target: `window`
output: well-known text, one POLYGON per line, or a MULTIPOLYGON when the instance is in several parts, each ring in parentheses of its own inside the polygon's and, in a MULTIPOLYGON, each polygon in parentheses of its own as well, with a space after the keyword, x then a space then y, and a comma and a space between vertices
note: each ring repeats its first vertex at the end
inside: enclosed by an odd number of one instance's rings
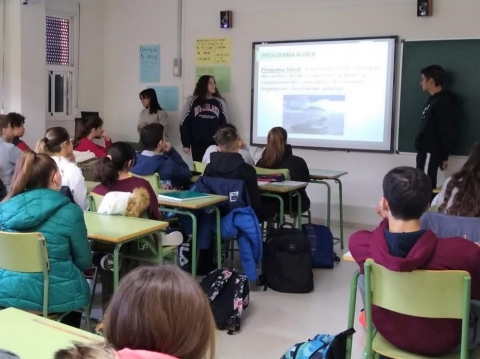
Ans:
POLYGON ((79 7, 78 3, 69 3, 74 6, 68 9, 56 0, 47 0, 46 33, 46 55, 48 91, 47 115, 47 120, 59 121, 60 120, 74 120, 77 104, 77 98, 78 52, 78 31, 78 12, 79 7))

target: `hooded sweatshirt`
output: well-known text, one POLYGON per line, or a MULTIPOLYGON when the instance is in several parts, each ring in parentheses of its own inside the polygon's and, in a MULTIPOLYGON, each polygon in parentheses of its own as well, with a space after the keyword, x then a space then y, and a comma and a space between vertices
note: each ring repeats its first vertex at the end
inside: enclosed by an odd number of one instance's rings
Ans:
POLYGON ((120 359, 178 359, 176 358, 165 354, 154 352, 142 350, 141 350, 124 349, 117 352, 117 358, 120 359))
MULTIPOLYGON (((473 242, 459 237, 447 238, 439 238, 430 230, 408 233, 393 234, 388 231, 388 221, 384 220, 375 231, 360 231, 352 235, 349 242, 349 248, 362 273, 364 269, 364 263, 370 257, 377 263, 392 271, 403 272, 409 272, 420 269, 427 270, 463 270, 469 272, 471 276, 471 299, 480 300, 480 248, 473 242)), ((409 316, 393 312, 373 305, 373 322, 378 331, 389 341, 398 348, 421 355, 434 356, 441 355, 453 350, 459 346, 461 339, 461 320, 453 319, 434 319, 409 316)))
POLYGON ((145 150, 139 154, 137 154, 135 165, 131 169, 132 173, 143 176, 158 173, 161 180, 171 181, 172 186, 176 188, 180 187, 186 183, 189 183, 192 174, 188 166, 177 151, 172 146, 171 150, 160 155, 152 151, 145 150))

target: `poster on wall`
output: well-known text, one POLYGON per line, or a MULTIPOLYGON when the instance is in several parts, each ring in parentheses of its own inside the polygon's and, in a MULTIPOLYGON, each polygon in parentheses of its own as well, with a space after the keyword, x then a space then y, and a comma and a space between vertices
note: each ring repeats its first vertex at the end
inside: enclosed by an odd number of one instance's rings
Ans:
POLYGON ((179 111, 179 87, 171 86, 156 86, 152 87, 155 91, 157 95, 158 101, 160 105, 164 110, 169 111, 179 111))
POLYGON ((196 41, 196 66, 213 65, 231 65, 231 38, 202 38, 196 41))
POLYGON ((160 82, 160 45, 141 45, 140 48, 140 83, 156 83, 160 82))
POLYGON ((214 77, 216 82, 217 87, 220 93, 226 93, 230 92, 231 88, 231 66, 197 66, 196 69, 196 80, 198 80, 201 76, 205 75, 209 75, 214 77))

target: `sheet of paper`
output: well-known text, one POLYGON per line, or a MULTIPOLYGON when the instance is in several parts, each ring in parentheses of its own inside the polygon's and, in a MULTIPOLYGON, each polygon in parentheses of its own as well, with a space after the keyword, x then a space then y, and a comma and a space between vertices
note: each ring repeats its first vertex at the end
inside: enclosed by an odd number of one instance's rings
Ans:
POLYGON ((261 181, 257 181, 259 187, 260 186, 261 186, 269 184, 269 182, 261 181))
POLYGON ((162 108, 167 111, 179 111, 179 88, 174 86, 156 86, 152 87, 156 92, 159 103, 162 108))
POLYGON ((201 38, 196 41, 196 66, 207 65, 224 65, 231 64, 231 38, 201 38))
POLYGON ((214 77, 218 88, 220 93, 226 93, 230 92, 231 86, 231 66, 202 66, 200 67, 196 67, 196 80, 198 80, 201 76, 205 75, 209 75, 214 77))
POLYGON ((156 83, 160 82, 160 45, 141 45, 139 54, 140 58, 140 83, 156 83))
POLYGON ((289 181, 285 181, 281 182, 274 182, 270 183, 271 185, 286 186, 290 186, 294 187, 295 186, 306 185, 307 183, 307 182, 289 181))

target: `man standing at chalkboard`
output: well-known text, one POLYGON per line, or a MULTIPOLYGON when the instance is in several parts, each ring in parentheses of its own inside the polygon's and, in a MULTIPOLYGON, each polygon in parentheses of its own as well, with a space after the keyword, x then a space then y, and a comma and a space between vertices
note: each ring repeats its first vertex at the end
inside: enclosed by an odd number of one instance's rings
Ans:
POLYGON ((430 97, 423 111, 421 121, 421 128, 416 138, 415 145, 417 152, 416 162, 417 168, 425 171, 425 167, 428 153, 430 156, 427 172, 432 184, 432 188, 437 188, 437 173, 439 168, 443 171, 447 169, 448 165, 448 158, 450 154, 453 140, 454 124, 454 112, 455 102, 452 93, 444 89, 445 73, 444 69, 437 65, 431 65, 421 70, 421 84, 423 91, 428 92, 430 97))

